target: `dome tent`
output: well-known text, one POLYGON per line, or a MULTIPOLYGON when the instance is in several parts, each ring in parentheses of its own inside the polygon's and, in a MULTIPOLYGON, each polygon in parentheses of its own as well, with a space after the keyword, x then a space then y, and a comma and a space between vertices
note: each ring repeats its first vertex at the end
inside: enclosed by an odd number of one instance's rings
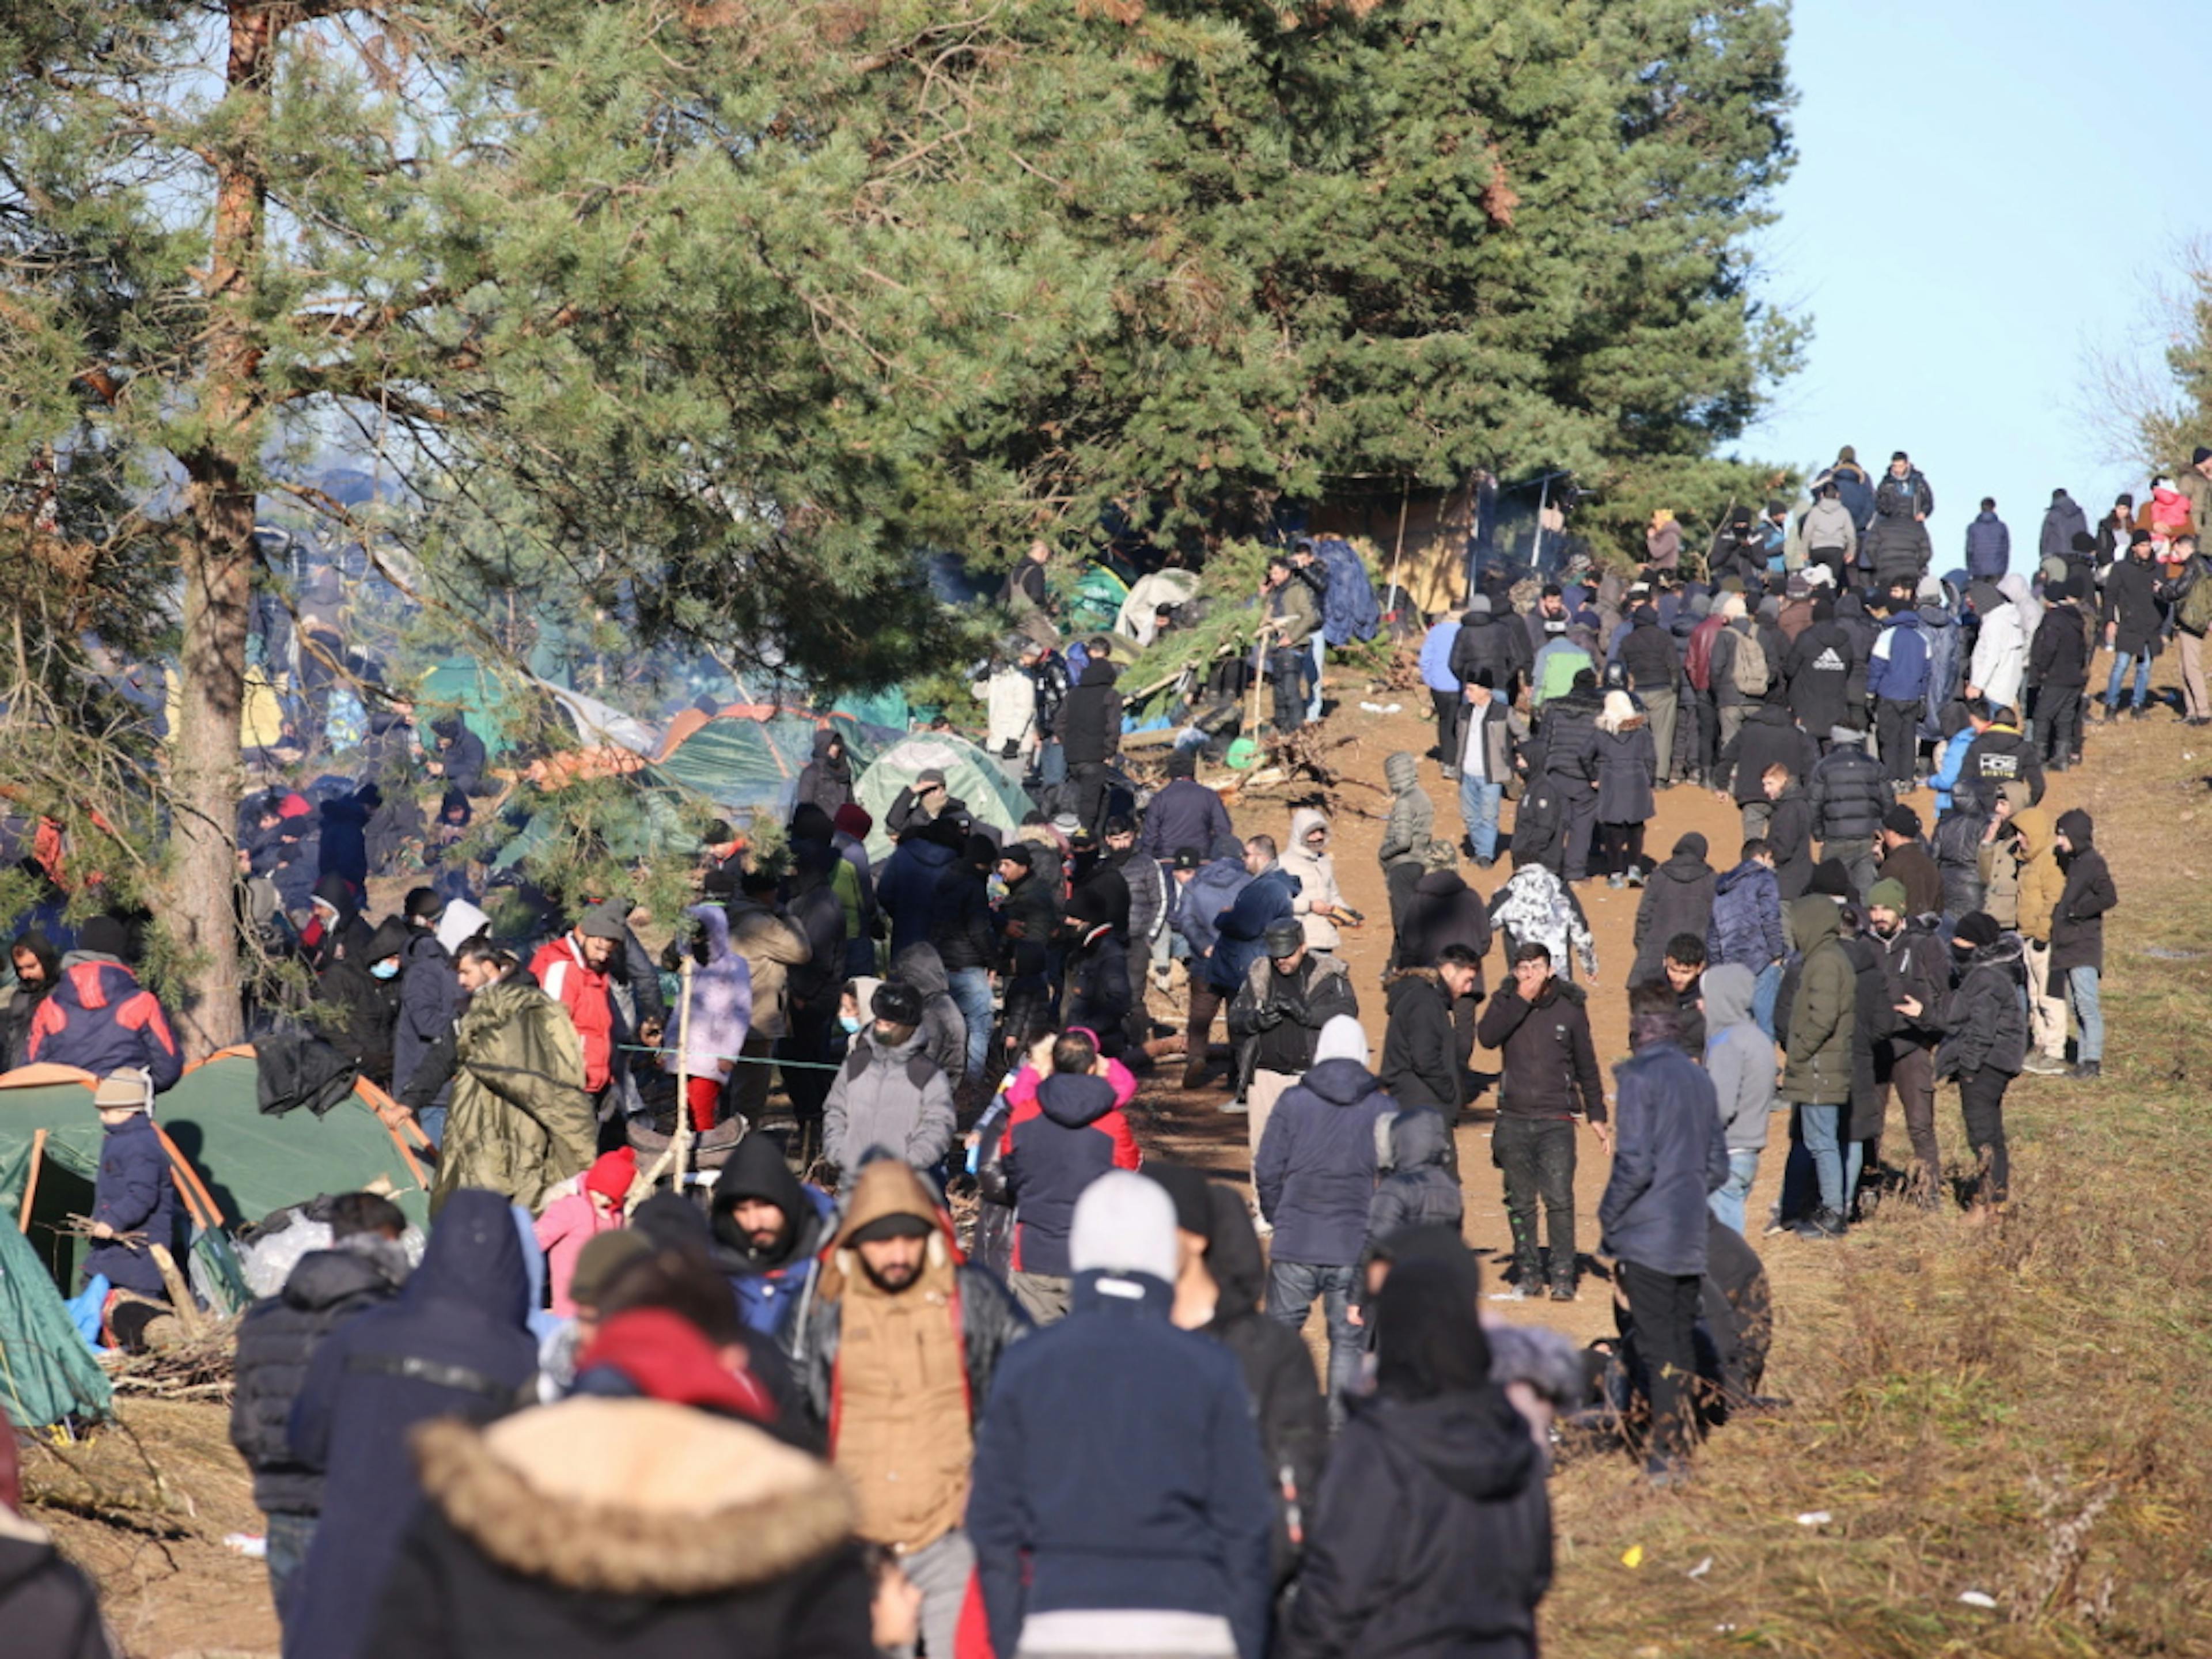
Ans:
POLYGON ((741 704, 726 707, 710 716, 693 710, 679 715, 671 723, 653 766, 660 777, 703 796, 727 812, 787 815, 794 799, 799 775, 811 761, 817 731, 826 725, 842 735, 857 775, 889 735, 836 712, 820 718, 801 710, 741 704))
POLYGON ((888 811, 902 788, 909 787, 922 770, 934 769, 945 774, 949 793, 963 801, 979 825, 989 825, 1010 839, 1033 804, 981 748, 957 737, 937 732, 913 733, 883 752, 854 782, 854 798, 875 821, 866 847, 872 860, 887 858, 893 846, 886 822, 888 811))

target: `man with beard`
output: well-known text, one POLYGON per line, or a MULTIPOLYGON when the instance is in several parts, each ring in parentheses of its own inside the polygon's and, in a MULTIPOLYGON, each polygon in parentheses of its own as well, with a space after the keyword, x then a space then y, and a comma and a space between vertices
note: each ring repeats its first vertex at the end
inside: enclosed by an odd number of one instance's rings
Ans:
POLYGON ((775 1141, 763 1133, 748 1134, 732 1152, 715 1181, 711 1203, 714 1263, 729 1279, 746 1327, 780 1341, 787 1341, 793 1331, 795 1311, 805 1304, 817 1268, 817 1257, 828 1235, 835 1208, 827 1195, 797 1181, 775 1141))
POLYGON ((854 1186, 847 1217, 820 1271, 795 1355, 813 1413, 827 1431, 830 1461, 848 1482, 858 1508, 857 1534, 895 1553, 906 1576, 922 1593, 921 1628, 928 1653, 950 1655, 975 1559, 961 1523, 968 1496, 975 1419, 989 1394, 1000 1355, 1030 1324, 997 1278, 959 1261, 951 1224, 911 1169, 895 1159, 871 1163, 854 1186))

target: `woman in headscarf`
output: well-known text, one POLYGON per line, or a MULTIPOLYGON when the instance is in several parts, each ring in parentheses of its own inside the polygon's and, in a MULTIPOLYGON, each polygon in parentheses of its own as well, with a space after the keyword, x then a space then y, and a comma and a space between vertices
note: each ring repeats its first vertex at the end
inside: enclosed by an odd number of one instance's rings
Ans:
POLYGON ((1534 1611, 1552 1577, 1552 1532, 1543 1460, 1521 1416, 1491 1378, 1492 1354, 1476 1312, 1480 1275, 1472 1256, 1399 1261, 1376 1298, 1377 1370, 1375 1395, 1355 1401, 1325 1474, 1308 1537, 1301 1587, 1282 1645, 1285 1659, 1451 1654, 1455 1659, 1533 1659, 1537 1651, 1534 1611))
POLYGON ((1592 874, 1601 866, 1610 886, 1619 890, 1632 879, 1639 886, 1644 878, 1643 848, 1646 823, 1655 812, 1654 786, 1656 770, 1656 744, 1646 718, 1626 690, 1607 690, 1602 713, 1596 718, 1595 757, 1597 772, 1596 845, 1592 874))

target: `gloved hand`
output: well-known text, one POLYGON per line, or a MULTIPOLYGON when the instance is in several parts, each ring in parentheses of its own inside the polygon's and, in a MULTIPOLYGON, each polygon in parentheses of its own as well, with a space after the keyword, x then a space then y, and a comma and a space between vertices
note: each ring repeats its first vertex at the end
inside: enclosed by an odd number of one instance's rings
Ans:
POLYGON ((1284 1006, 1273 999, 1261 1003, 1255 1012, 1254 1023, 1260 1030, 1271 1030, 1284 1022, 1287 1012, 1284 1006))

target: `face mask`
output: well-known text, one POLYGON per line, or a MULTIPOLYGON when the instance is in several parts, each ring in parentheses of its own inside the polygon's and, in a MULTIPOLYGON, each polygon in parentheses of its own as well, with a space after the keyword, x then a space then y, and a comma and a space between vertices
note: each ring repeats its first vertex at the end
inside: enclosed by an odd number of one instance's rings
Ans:
POLYGON ((373 964, 369 970, 372 976, 380 981, 388 981, 397 977, 401 965, 395 960, 384 960, 373 964))
POLYGON ((840 1016, 840 1024, 844 1032, 849 1035, 857 1034, 861 1029, 862 1022, 858 1016, 840 1016))

